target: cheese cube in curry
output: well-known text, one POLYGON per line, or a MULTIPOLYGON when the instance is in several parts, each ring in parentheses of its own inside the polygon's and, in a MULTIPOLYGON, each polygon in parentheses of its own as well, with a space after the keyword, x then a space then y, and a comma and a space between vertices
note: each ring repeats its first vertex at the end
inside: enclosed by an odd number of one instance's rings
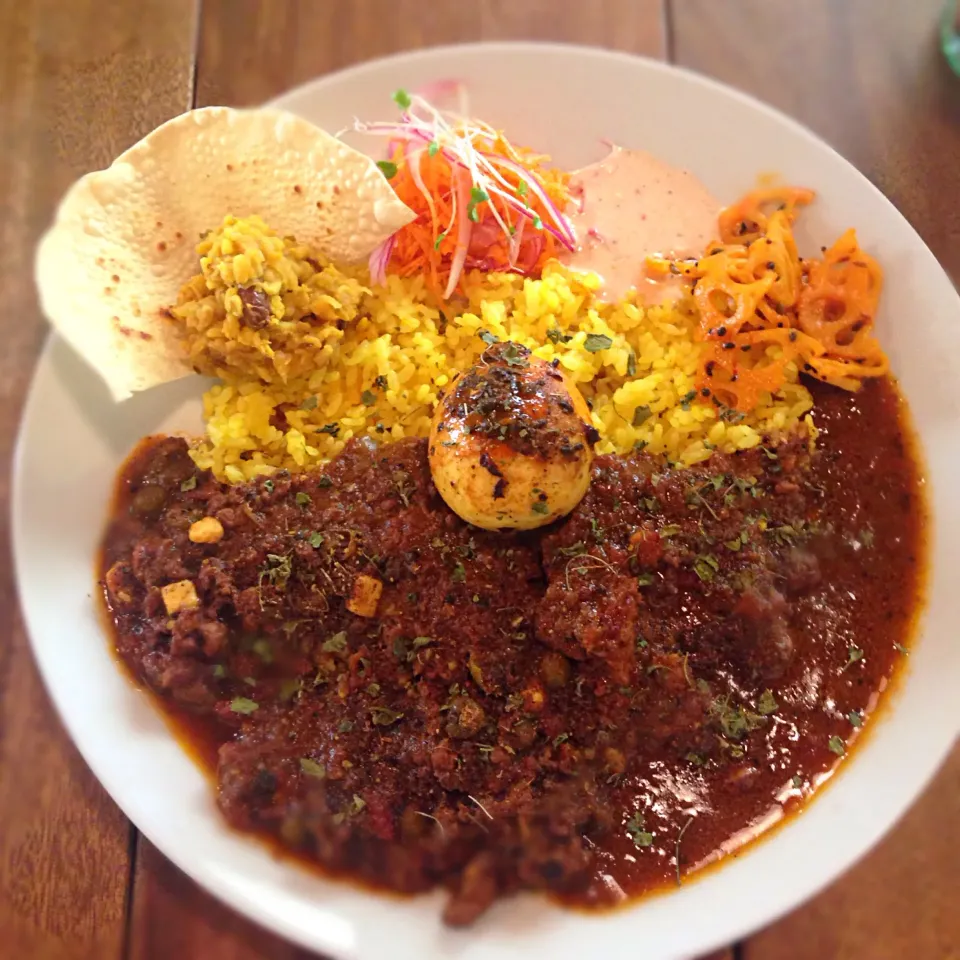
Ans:
POLYGON ((161 588, 161 594, 167 613, 172 615, 183 609, 193 609, 199 606, 199 599, 194 585, 191 580, 182 580, 167 585, 161 588))
POLYGON ((383 585, 381 581, 375 578, 360 574, 355 580, 352 589, 351 594, 346 604, 348 610, 358 616, 367 617, 375 616, 378 603, 383 590, 383 585))
POLYGON ((187 535, 193 543, 217 543, 224 537, 224 529, 220 521, 216 517, 206 516, 191 524, 187 535))

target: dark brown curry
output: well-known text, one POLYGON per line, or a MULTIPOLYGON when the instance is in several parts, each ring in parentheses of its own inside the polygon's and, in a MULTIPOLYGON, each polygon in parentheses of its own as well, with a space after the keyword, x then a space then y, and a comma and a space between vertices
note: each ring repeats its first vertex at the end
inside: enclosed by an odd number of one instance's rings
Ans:
POLYGON ((228 487, 195 469, 183 440, 146 440, 126 463, 101 556, 104 591, 119 654, 215 769, 221 810, 237 828, 262 831, 334 872, 407 893, 444 884, 451 892, 446 921, 468 924, 498 897, 523 888, 544 890, 576 904, 608 904, 678 880, 736 843, 770 812, 793 810, 859 737, 904 655, 922 590, 924 509, 918 470, 894 385, 878 380, 853 397, 812 383, 820 436, 815 454, 797 439, 677 471, 647 456, 597 458, 590 492, 569 518, 534 534, 491 533, 467 526, 446 508, 429 477, 425 440, 379 446, 355 441, 325 470, 228 487))

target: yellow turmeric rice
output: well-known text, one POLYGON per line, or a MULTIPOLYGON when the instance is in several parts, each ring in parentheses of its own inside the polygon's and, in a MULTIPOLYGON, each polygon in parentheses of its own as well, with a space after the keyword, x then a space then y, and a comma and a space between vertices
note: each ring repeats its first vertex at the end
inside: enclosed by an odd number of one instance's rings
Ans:
POLYGON ((342 270, 294 239, 277 237, 258 217, 228 217, 198 245, 201 272, 185 285, 171 313, 195 368, 221 380, 204 394, 205 436, 191 451, 197 465, 235 483, 280 468, 295 470, 330 460, 354 436, 384 440, 427 435, 435 403, 454 375, 474 363, 492 338, 522 343, 544 360, 557 359, 588 401, 601 438, 596 451, 624 453, 639 447, 681 466, 703 461, 714 450, 732 452, 797 429, 812 432, 812 400, 793 367, 783 388, 745 416, 704 401, 693 390, 700 348, 695 338, 696 317, 691 300, 649 308, 630 301, 610 305, 595 298, 599 278, 571 273, 558 264, 548 264, 539 280, 508 274, 467 274, 464 298, 441 306, 418 278, 389 277, 386 287, 371 289, 362 270, 342 270), (245 322, 242 294, 258 291, 262 315, 257 327, 245 322))

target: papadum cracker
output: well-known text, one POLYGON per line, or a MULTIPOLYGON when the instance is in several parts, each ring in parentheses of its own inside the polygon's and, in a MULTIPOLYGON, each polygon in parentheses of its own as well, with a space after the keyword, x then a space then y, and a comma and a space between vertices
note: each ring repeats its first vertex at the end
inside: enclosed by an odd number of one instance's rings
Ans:
POLYGON ((293 235, 337 262, 356 263, 415 216, 396 196, 374 161, 299 117, 279 111, 209 107, 188 112, 162 125, 115 160, 109 168, 84 176, 68 191, 38 249, 35 267, 41 305, 54 327, 101 375, 116 400, 191 373, 165 311, 176 302, 181 285, 196 272, 199 235, 221 223, 225 215, 259 215, 283 235, 293 235))

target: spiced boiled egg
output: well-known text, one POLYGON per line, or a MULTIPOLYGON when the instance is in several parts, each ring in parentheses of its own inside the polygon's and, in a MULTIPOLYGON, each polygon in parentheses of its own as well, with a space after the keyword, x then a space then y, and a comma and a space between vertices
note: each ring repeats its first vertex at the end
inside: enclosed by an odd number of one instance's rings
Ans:
POLYGON ((434 484, 449 507, 469 524, 488 529, 530 529, 546 525, 572 511, 588 490, 597 431, 591 424, 588 405, 574 383, 555 365, 533 356, 526 347, 510 342, 493 344, 482 354, 477 365, 456 376, 435 411, 429 442, 429 461, 434 484))

